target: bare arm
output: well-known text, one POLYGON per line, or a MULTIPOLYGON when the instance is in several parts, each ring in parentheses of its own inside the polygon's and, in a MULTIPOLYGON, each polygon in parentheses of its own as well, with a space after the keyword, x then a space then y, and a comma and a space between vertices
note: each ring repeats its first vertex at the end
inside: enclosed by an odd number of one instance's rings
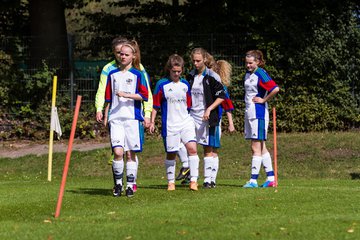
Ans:
POLYGON ((253 102, 258 103, 264 103, 268 101, 274 97, 279 91, 279 87, 277 87, 273 89, 267 96, 263 98, 259 97, 255 97, 253 98, 253 102))
POLYGON ((205 111, 204 113, 203 120, 204 121, 208 120, 210 115, 210 112, 220 105, 220 104, 225 100, 221 98, 217 98, 205 111))
POLYGON ((149 131, 150 129, 150 133, 154 133, 155 127, 155 121, 157 113, 157 109, 153 108, 152 111, 150 124, 149 131))

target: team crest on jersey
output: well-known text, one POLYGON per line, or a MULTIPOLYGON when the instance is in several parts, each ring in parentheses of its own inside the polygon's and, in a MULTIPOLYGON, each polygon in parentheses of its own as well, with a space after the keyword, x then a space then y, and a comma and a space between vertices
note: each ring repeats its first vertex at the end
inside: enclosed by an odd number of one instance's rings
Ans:
POLYGON ((127 79, 126 78, 126 83, 129 85, 132 83, 133 79, 129 79, 131 78, 127 79))

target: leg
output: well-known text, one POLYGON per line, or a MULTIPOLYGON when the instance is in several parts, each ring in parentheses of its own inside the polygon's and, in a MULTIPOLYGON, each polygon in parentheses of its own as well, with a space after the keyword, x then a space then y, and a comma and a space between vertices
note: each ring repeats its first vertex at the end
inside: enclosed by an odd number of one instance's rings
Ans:
POLYGON ((114 182, 113 195, 114 196, 116 197, 121 196, 123 181, 123 172, 124 168, 123 153, 123 148, 121 147, 117 147, 113 149, 114 155, 114 159, 112 163, 112 169, 114 182))
POLYGON ((205 146, 203 147, 204 151, 204 185, 203 183, 204 188, 211 188, 211 177, 213 162, 214 158, 213 157, 213 148, 210 146, 205 146))
POLYGON ((199 158, 197 152, 197 146, 196 142, 192 141, 186 144, 186 147, 189 154, 190 172, 190 190, 196 191, 198 190, 198 186, 197 181, 199 174, 199 158))
POLYGON ((254 140, 252 140, 251 143, 251 147, 253 155, 252 158, 251 178, 250 179, 244 186, 246 188, 251 188, 258 187, 257 181, 259 174, 261 166, 262 161, 261 152, 262 145, 262 141, 254 140))
POLYGON ((272 165, 272 161, 271 156, 266 147, 265 142, 263 142, 262 153, 262 160, 265 172, 266 172, 267 178, 266 182, 261 186, 264 187, 274 187, 275 185, 275 180, 274 173, 272 165))
POLYGON ((175 175, 176 163, 175 159, 176 157, 176 153, 167 153, 166 156, 165 165, 167 178, 168 184, 168 191, 174 191, 175 189, 175 175))

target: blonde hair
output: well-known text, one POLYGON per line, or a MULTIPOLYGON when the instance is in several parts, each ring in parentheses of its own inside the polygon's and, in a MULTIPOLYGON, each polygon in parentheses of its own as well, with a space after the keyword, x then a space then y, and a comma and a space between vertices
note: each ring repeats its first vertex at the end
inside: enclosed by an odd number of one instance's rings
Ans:
POLYGON ((219 75, 222 83, 223 84, 226 86, 229 86, 231 82, 232 67, 230 63, 225 60, 221 60, 215 61, 214 57, 209 53, 207 51, 205 54, 207 60, 205 64, 207 67, 211 69, 219 75))
POLYGON ((231 81, 232 67, 230 63, 225 60, 218 60, 212 69, 219 75, 223 84, 228 87, 231 83, 231 81))
POLYGON ((265 62, 264 57, 262 51, 258 50, 251 50, 247 52, 246 53, 246 58, 253 57, 256 61, 260 62, 258 64, 259 67, 261 67, 265 66, 265 62))
POLYGON ((140 66, 141 58, 140 49, 138 44, 137 41, 133 40, 129 41, 124 44, 123 43, 123 47, 125 46, 131 49, 135 57, 132 62, 133 67, 139 70, 140 70, 140 66))

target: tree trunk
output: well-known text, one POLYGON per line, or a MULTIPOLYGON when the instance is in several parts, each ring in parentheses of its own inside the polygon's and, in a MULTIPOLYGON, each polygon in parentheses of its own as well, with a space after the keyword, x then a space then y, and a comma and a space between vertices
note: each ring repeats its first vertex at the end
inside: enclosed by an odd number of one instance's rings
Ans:
POLYGON ((69 69, 69 59, 67 35, 66 25, 64 11, 65 7, 62 0, 29 0, 29 5, 31 40, 31 47, 30 51, 31 55, 31 63, 33 68, 37 68, 41 67, 44 60, 49 67, 53 67, 59 69, 69 69))

